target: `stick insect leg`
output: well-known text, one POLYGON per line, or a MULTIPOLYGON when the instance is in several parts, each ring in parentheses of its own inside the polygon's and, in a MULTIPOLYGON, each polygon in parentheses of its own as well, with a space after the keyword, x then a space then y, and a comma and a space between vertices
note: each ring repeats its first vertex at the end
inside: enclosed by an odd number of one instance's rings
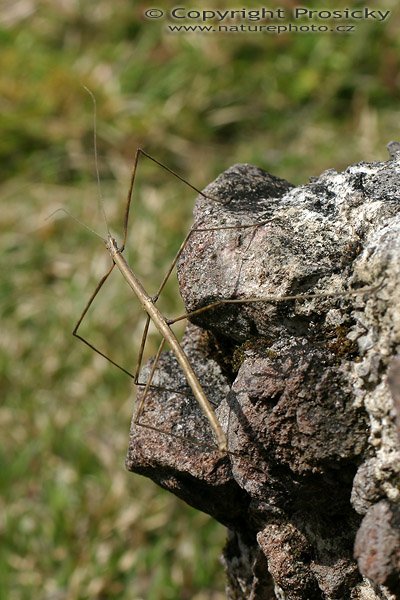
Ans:
POLYGON ((130 183, 127 196, 123 225, 123 240, 121 249, 121 253, 124 249, 126 244, 128 232, 128 225, 130 209, 131 204, 133 196, 133 190, 139 159, 141 152, 142 152, 140 148, 137 148, 134 159, 133 167, 132 169, 130 183))
POLYGON ((111 363, 117 367, 132 378, 134 378, 134 375, 123 367, 118 364, 112 359, 100 350, 78 333, 78 330, 82 322, 94 300, 111 273, 115 265, 114 262, 106 273, 101 279, 98 283, 94 291, 89 299, 78 320, 72 332, 74 336, 86 344, 90 348, 100 355, 107 359, 111 363))
POLYGON ((137 408, 136 417, 135 415, 134 423, 140 425, 140 417, 143 411, 144 403, 152 382, 158 362, 166 342, 165 338, 163 338, 160 344, 153 362, 149 376, 144 387, 143 393, 137 408))
POLYGON ((177 173, 156 159, 139 147, 138 147, 135 154, 133 167, 132 170, 130 184, 128 191, 125 211, 123 231, 123 241, 121 251, 122 252, 125 246, 127 238, 129 215, 133 194, 133 190, 138 164, 141 156, 144 156, 181 181, 194 191, 206 198, 222 203, 222 201, 218 199, 205 194, 177 173))
MULTIPOLYGON (((136 151, 131 176, 130 185, 128 191, 125 210, 123 226, 123 240, 121 253, 125 247, 128 234, 128 226, 131 203, 132 203, 134 185, 138 164, 141 156, 144 156, 178 179, 191 189, 205 198, 210 199, 219 203, 225 203, 217 198, 207 195, 170 168, 156 159, 139 147, 136 151)), ((178 260, 189 238, 194 231, 198 231, 224 229, 236 229, 238 226, 226 226, 228 227, 205 228, 196 228, 189 231, 177 252, 159 288, 155 297, 155 302, 158 298, 178 260)), ((246 225, 242 227, 251 227, 254 225, 246 225)), ((259 226, 265 223, 260 223, 255 226, 259 226)))
POLYGON ((261 302, 268 302, 268 303, 289 301, 296 300, 303 300, 317 298, 342 298, 351 297, 375 291, 381 288, 383 284, 383 280, 376 285, 370 286, 347 292, 325 292, 305 294, 285 295, 278 296, 268 295, 263 297, 241 298, 227 299, 213 302, 204 306, 176 317, 173 319, 168 319, 167 323, 171 325, 177 322, 216 308, 229 304, 247 304, 261 302))
POLYGON ((135 369, 134 380, 135 386, 140 384, 139 380, 139 376, 142 365, 143 355, 146 342, 149 328, 150 324, 150 318, 147 314, 145 325, 141 339, 141 343, 138 355, 137 362, 135 369))

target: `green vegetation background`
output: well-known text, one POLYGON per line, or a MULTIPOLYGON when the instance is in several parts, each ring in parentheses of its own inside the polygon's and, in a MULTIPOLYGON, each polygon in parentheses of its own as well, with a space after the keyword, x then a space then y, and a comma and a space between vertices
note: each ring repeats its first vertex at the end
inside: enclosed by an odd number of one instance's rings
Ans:
MULTIPOLYGON (((97 207, 98 195, 93 166, 93 107, 81 85, 87 85, 96 96, 101 179, 107 214, 118 232, 135 148, 141 146, 200 188, 234 162, 249 162, 298 184, 328 168, 341 169, 356 161, 386 159, 385 143, 399 136, 400 57, 399 14, 395 1, 380 2, 378 7, 395 11, 386 24, 359 22, 355 34, 288 34, 279 36, 258 34, 167 34, 164 21, 145 20, 141 14, 151 3, 101 0, 3 0, 0 9, 0 199, 1 263, 0 304, 2 323, 0 341, 1 427, 0 470, 0 600, 60 600, 109 599, 128 600, 223 599, 224 577, 218 560, 225 534, 224 529, 139 477, 125 472, 124 463, 133 399, 133 385, 118 371, 73 339, 70 332, 97 280, 108 264, 101 240, 64 215, 45 220, 52 211, 62 206, 98 232, 105 232, 97 207)), ((189 222, 194 194, 151 164, 141 164, 130 233, 131 255, 149 289, 155 285, 189 222)), ((142 319, 134 302, 116 277, 102 293, 86 328, 88 334, 128 367, 133 364, 142 319)), ((167 293, 167 310, 176 310, 176 293, 167 293)), ((212 8, 238 8, 223 1, 209 3, 212 8)), ((336 1, 335 8, 361 4, 336 1)), ((281 1, 279 6, 288 8, 296 3, 281 1)))

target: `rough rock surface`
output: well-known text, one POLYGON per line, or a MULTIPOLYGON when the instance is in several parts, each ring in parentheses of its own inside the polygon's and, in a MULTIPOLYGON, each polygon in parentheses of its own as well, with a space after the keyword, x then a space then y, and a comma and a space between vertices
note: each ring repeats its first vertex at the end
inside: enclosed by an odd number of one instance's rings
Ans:
POLYGON ((400 409, 400 151, 392 144, 388 162, 354 164, 341 173, 331 170, 297 188, 251 165, 237 165, 225 171, 197 200, 193 231, 177 265, 181 292, 188 312, 222 300, 311 294, 316 296, 294 300, 229 303, 195 314, 185 334, 184 347, 229 438, 229 453, 223 457, 216 449, 207 419, 203 416, 170 352, 161 357, 146 403, 139 427, 133 420, 127 462, 128 470, 145 475, 230 528, 223 559, 228 577, 227 597, 232 600, 311 600, 315 599, 392 600, 399 597, 400 409))
POLYGON ((399 597, 400 593, 400 505, 392 503, 383 500, 370 507, 356 535, 355 551, 360 569, 371 580, 385 586, 399 597))

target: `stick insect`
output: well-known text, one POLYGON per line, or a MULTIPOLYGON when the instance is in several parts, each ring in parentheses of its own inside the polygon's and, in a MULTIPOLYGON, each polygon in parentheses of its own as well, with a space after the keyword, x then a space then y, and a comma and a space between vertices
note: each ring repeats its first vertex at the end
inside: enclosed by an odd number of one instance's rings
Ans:
MULTIPOLYGON (((193 227, 182 242, 155 295, 150 297, 138 277, 129 265, 123 255, 127 240, 129 216, 133 195, 134 184, 140 158, 145 157, 181 181, 191 189, 206 199, 224 203, 217 198, 208 196, 171 169, 140 148, 138 148, 135 155, 127 197, 123 222, 123 239, 120 247, 110 232, 100 191, 99 196, 100 208, 106 225, 107 235, 103 240, 112 260, 111 266, 100 280, 85 306, 73 330, 73 335, 125 373, 134 379, 135 384, 143 386, 144 390, 137 409, 135 421, 138 425, 148 390, 152 387, 152 382, 158 362, 166 342, 168 343, 185 375, 187 381, 214 434, 218 449, 222 456, 229 452, 227 437, 201 384, 180 343, 171 328, 173 324, 201 313, 224 305, 263 302, 277 302, 318 297, 343 297, 343 293, 327 293, 254 297, 225 299, 214 302, 173 319, 167 319, 155 305, 191 235, 196 232, 214 229, 237 229, 256 228, 265 225, 263 221, 253 224, 225 226, 210 228, 193 227), (79 334, 79 329, 94 300, 115 267, 116 266, 136 296, 147 315, 139 352, 136 370, 132 373, 120 365, 79 334), (139 373, 150 322, 151 320, 163 338, 161 342, 151 368, 150 374, 145 385, 139 382, 139 373)), ((94 147, 97 182, 100 190, 100 181, 97 152, 96 127, 96 101, 91 91, 87 90, 92 99, 94 107, 94 147)), ((357 295, 377 288, 377 286, 351 292, 350 295, 357 295)), ((151 425, 143 425, 152 429, 151 425)))

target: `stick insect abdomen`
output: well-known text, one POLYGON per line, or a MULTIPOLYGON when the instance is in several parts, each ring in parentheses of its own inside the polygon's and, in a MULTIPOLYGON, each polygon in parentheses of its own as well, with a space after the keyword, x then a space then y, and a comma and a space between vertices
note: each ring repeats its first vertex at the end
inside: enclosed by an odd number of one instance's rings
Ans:
POLYGON ((227 440, 222 428, 217 419, 213 409, 195 373, 178 340, 163 316, 155 305, 153 300, 147 293, 139 280, 129 266, 122 254, 115 239, 109 235, 106 241, 106 246, 115 264, 139 300, 142 306, 147 313, 162 336, 169 344, 183 370, 194 395, 205 414, 216 437, 218 447, 221 453, 227 452, 227 440))

